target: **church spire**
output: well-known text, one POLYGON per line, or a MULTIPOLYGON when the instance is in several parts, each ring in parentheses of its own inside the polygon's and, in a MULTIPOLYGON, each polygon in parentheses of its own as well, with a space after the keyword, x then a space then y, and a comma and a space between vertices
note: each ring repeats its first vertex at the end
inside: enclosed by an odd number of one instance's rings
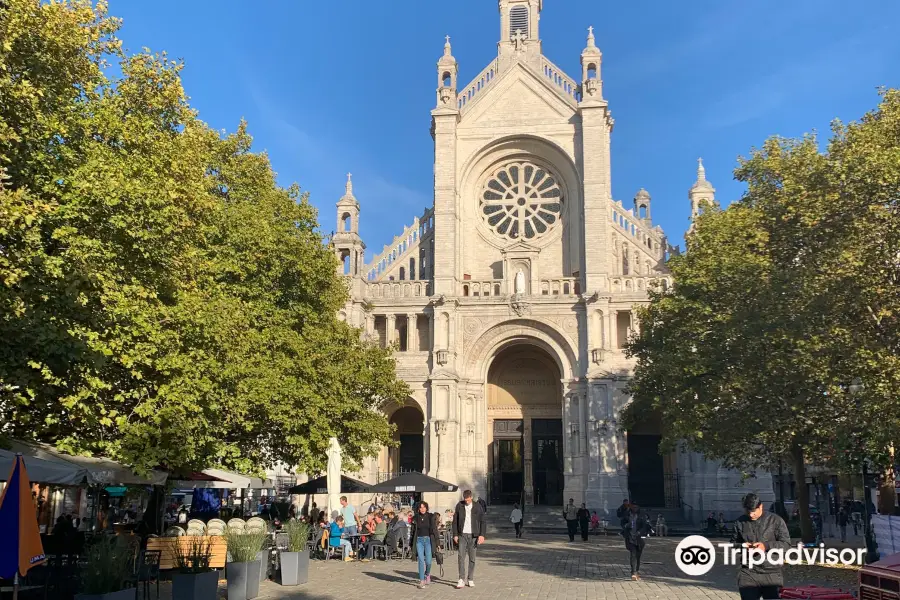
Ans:
POLYGON ((457 87, 458 65, 456 60, 452 54, 452 50, 449 34, 445 38, 444 52, 437 64, 438 79, 437 100, 437 107, 443 109, 456 109, 456 93, 457 87))
POLYGON ((602 53, 596 46, 593 28, 592 26, 588 28, 587 44, 581 55, 582 75, 582 92, 584 100, 602 100, 602 82, 600 78, 600 70, 602 59, 602 53))
POLYGON ((691 204, 691 225, 689 229, 689 234, 694 228, 694 222, 701 212, 702 206, 705 203, 711 204, 715 202, 715 189, 706 178, 706 172, 702 162, 702 158, 698 158, 697 179, 690 189, 689 193, 689 197, 691 204))
POLYGON ((340 200, 338 205, 345 205, 349 204, 358 205, 357 199, 355 197, 353 193, 352 174, 347 172, 347 180, 345 184, 345 192, 344 196, 340 200))

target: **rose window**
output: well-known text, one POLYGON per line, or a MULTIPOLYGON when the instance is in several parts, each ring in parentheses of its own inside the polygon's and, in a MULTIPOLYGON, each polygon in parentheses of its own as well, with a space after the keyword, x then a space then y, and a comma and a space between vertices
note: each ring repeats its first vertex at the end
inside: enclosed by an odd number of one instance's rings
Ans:
POLYGON ((499 235, 511 239, 533 239, 551 230, 560 220, 563 199, 561 190, 556 177, 546 169, 528 162, 515 162, 503 166, 488 177, 481 192, 481 211, 488 226, 499 235))

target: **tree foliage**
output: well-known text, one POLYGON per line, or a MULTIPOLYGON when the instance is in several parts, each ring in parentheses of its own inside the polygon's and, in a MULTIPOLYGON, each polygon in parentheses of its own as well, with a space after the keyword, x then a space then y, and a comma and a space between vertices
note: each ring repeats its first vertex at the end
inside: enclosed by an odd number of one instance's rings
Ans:
POLYGON ((10 0, 0 11, 0 305, 0 424, 2 435, 51 442, 69 451, 103 453, 143 469, 164 465, 189 470, 215 464, 250 472, 281 461, 311 473, 323 469, 328 437, 337 436, 344 445, 345 467, 352 468, 392 439, 391 428, 379 409, 387 402, 402 402, 409 390, 397 377, 391 352, 361 341, 358 331, 335 318, 348 296, 337 262, 317 228, 316 211, 297 187, 279 188, 266 155, 253 153, 246 124, 224 137, 201 122, 188 102, 180 81, 181 63, 148 51, 126 56, 116 35, 120 23, 87 0, 45 3, 34 0, 10 0), (119 74, 111 77, 108 61, 117 61, 119 74))
MULTIPOLYGON (((749 186, 743 198, 724 210, 707 205, 688 241, 688 251, 668 262, 676 283, 670 291, 654 294, 650 305, 639 311, 640 333, 629 346, 638 363, 632 386, 636 407, 652 406, 664 416, 667 443, 683 440, 692 448, 737 469, 771 468, 780 458, 791 460, 797 480, 804 481, 806 463, 829 463, 856 473, 866 456, 886 473, 890 468, 900 413, 895 390, 900 382, 900 314, 900 91, 884 91, 878 109, 849 126, 835 121, 828 149, 821 153, 815 135, 796 140, 773 138, 741 162, 735 176, 749 186), (849 385, 857 378, 866 386, 858 396, 849 393, 849 385)), ((799 486, 805 538, 810 538, 806 486, 799 486)))

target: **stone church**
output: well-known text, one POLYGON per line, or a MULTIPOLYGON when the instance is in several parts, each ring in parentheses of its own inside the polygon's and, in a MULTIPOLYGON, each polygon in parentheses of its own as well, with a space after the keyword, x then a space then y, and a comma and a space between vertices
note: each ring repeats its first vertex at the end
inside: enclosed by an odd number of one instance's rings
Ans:
MULTIPOLYGON (((475 491, 491 503, 560 506, 570 497, 596 510, 613 510, 627 497, 646 507, 680 509, 686 516, 712 510, 736 513, 740 496, 750 490, 774 500, 770 475, 741 484, 739 475, 688 451, 659 455, 660 421, 652 415, 632 431, 618 432, 617 415, 630 400, 625 389, 634 365, 622 348, 639 326, 632 309, 648 300, 648 290, 672 285, 665 259, 677 250, 651 218, 651 196, 642 188, 629 207, 612 197, 610 155, 614 122, 601 79, 602 56, 590 28, 577 79, 570 77, 544 55, 539 26, 543 0, 499 0, 500 32, 497 55, 468 85, 460 86, 449 37, 437 65, 437 86, 430 131, 434 144, 434 202, 366 265, 365 245, 358 232, 360 209, 348 175, 346 193, 337 204, 338 228, 332 239, 353 297, 340 315, 374 341, 395 348, 398 373, 414 390, 405 404, 384 409, 397 428, 398 448, 385 449, 356 477, 375 483, 401 471, 416 470, 475 491)), ((692 213, 715 193, 701 165, 688 195, 692 213)))

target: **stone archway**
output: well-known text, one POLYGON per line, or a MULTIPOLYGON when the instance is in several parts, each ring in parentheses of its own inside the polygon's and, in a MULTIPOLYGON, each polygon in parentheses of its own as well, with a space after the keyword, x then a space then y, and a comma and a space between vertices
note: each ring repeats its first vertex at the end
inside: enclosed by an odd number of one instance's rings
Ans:
POLYGON ((413 471, 424 471, 425 463, 424 428, 424 415, 418 404, 412 403, 407 404, 396 408, 389 416, 389 422, 395 426, 394 439, 396 446, 384 449, 379 461, 379 471, 384 475, 379 475, 379 479, 385 479, 402 472, 413 471))
POLYGON ((490 499, 493 504, 511 504, 517 502, 558 506, 563 503, 564 483, 562 397, 562 383, 556 361, 542 348, 534 344, 516 343, 505 347, 496 354, 489 367, 486 385, 488 447, 487 454, 490 499))

